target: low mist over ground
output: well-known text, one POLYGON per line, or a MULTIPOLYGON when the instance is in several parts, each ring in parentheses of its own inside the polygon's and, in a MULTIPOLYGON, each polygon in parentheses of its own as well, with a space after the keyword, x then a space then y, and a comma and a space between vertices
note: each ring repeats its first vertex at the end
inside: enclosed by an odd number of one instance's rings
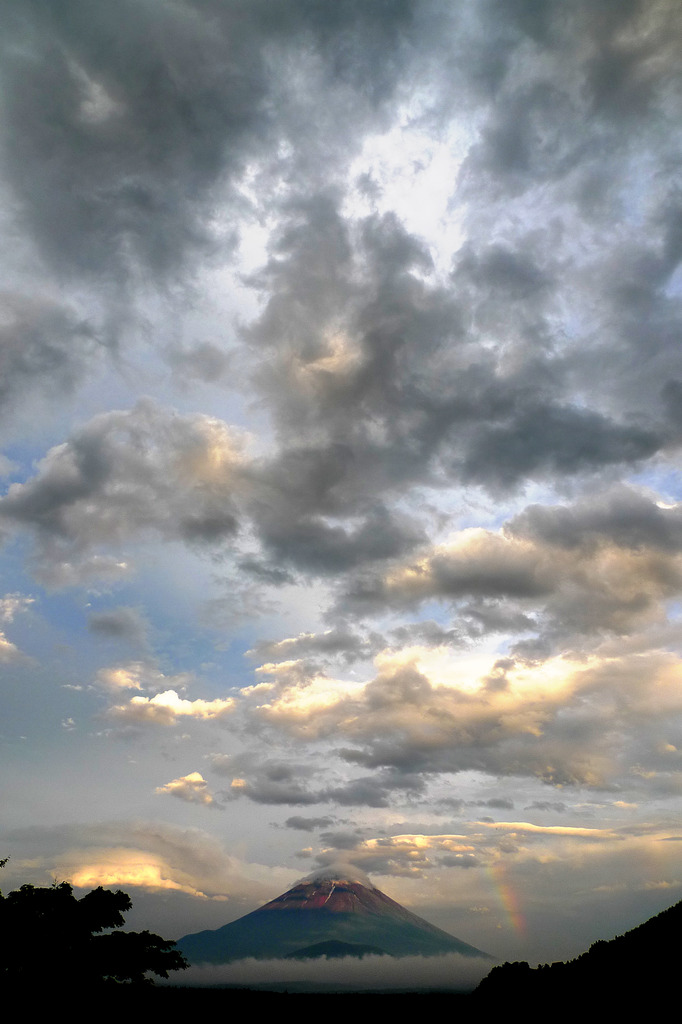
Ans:
POLYGON ((337 960, 321 960, 298 962, 278 960, 247 960, 218 966, 192 967, 170 981, 174 984, 197 986, 233 985, 249 987, 274 985, 283 988, 289 986, 299 990, 324 991, 329 987, 352 991, 433 989, 440 990, 471 991, 491 969, 490 960, 475 960, 455 954, 438 957, 409 957, 397 959, 389 957, 366 956, 361 959, 348 957, 337 960))

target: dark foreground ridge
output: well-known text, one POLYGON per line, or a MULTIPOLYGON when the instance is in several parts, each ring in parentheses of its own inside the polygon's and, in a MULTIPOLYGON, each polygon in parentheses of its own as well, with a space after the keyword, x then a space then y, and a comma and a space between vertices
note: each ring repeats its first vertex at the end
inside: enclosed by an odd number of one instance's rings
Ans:
POLYGON ((305 953, 319 944, 340 943, 353 947, 371 947, 377 952, 394 957, 440 955, 454 952, 469 957, 491 957, 415 915, 377 889, 352 880, 336 878, 300 882, 290 890, 253 912, 220 928, 184 936, 177 943, 178 948, 192 964, 218 964, 247 958, 274 959, 305 955, 330 955, 305 953))
POLYGON ((587 951, 571 961, 542 965, 532 969, 527 962, 506 963, 494 967, 473 993, 473 998, 484 1001, 503 1001, 507 1004, 510 999, 565 998, 578 999, 598 993, 606 999, 625 1002, 646 991, 659 996, 668 992, 677 994, 679 987, 679 943, 682 930, 682 901, 633 929, 608 941, 598 940, 587 951))

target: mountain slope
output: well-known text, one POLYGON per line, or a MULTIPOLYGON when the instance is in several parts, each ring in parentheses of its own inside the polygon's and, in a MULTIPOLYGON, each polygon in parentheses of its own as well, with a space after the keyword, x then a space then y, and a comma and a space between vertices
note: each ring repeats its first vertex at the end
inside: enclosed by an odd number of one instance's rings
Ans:
POLYGON ((488 976, 481 981, 474 996, 503 1001, 518 997, 545 998, 569 991, 575 996, 588 992, 603 992, 612 1001, 618 993, 626 1001, 646 987, 660 993, 679 988, 679 939, 682 932, 682 902, 679 902, 638 926, 610 940, 598 940, 588 950, 573 960, 538 966, 533 970, 527 962, 507 963, 494 967, 488 976))
POLYGON ((407 910, 377 889, 352 880, 337 878, 301 882, 285 893, 249 914, 218 929, 184 936, 176 945, 192 963, 222 963, 247 958, 282 958, 321 943, 337 942, 375 947, 394 957, 414 955, 430 956, 454 952, 473 957, 488 957, 485 953, 452 936, 407 910))

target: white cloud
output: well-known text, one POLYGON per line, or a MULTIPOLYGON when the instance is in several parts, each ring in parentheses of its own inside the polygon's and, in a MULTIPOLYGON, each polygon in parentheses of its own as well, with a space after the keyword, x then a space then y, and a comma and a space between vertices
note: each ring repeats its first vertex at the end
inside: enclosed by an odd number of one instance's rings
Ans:
POLYGON ((6 594, 0 601, 0 621, 11 622, 17 614, 27 610, 29 606, 35 602, 35 598, 16 593, 11 594, 6 594))
POLYGON ((155 793, 170 795, 191 803, 196 803, 210 807, 218 807, 213 795, 209 791, 207 783, 199 772, 195 771, 156 788, 155 793))
POLYGON ((181 698, 176 691, 171 689, 151 697, 133 696, 127 704, 114 705, 107 712, 108 716, 119 722, 131 724, 156 724, 166 726, 173 726, 182 718, 202 720, 221 719, 233 713, 236 701, 232 698, 217 698, 209 701, 199 698, 192 700, 181 698))

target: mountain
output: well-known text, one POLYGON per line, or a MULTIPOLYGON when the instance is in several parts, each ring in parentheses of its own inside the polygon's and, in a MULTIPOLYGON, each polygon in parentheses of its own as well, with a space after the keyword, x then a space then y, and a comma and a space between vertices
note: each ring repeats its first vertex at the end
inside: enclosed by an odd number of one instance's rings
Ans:
POLYGON ((569 992, 574 1000, 598 994, 613 1006, 614 1002, 625 1003, 632 1011, 632 999, 646 994, 651 998, 669 994, 678 999, 679 981, 679 943, 682 932, 682 901, 629 931, 609 940, 598 940, 585 952, 573 960, 530 967, 527 962, 507 963, 494 967, 473 993, 476 998, 507 1005, 511 1000, 564 998, 569 992))
POLYGON ((307 959, 355 957, 361 959, 367 955, 386 955, 385 951, 377 947, 345 942, 337 940, 321 942, 305 947, 287 955, 286 959, 294 959, 303 960, 307 959))
POLYGON ((286 892, 258 909, 216 930, 209 930, 185 936, 178 941, 177 947, 191 963, 224 963, 245 958, 272 959, 290 956, 310 957, 310 948, 331 943, 330 949, 339 948, 339 943, 360 947, 369 947, 393 957, 418 955, 431 956, 454 952, 465 956, 492 958, 474 947, 454 937, 407 910, 378 889, 349 878, 320 878, 302 881, 286 892))

